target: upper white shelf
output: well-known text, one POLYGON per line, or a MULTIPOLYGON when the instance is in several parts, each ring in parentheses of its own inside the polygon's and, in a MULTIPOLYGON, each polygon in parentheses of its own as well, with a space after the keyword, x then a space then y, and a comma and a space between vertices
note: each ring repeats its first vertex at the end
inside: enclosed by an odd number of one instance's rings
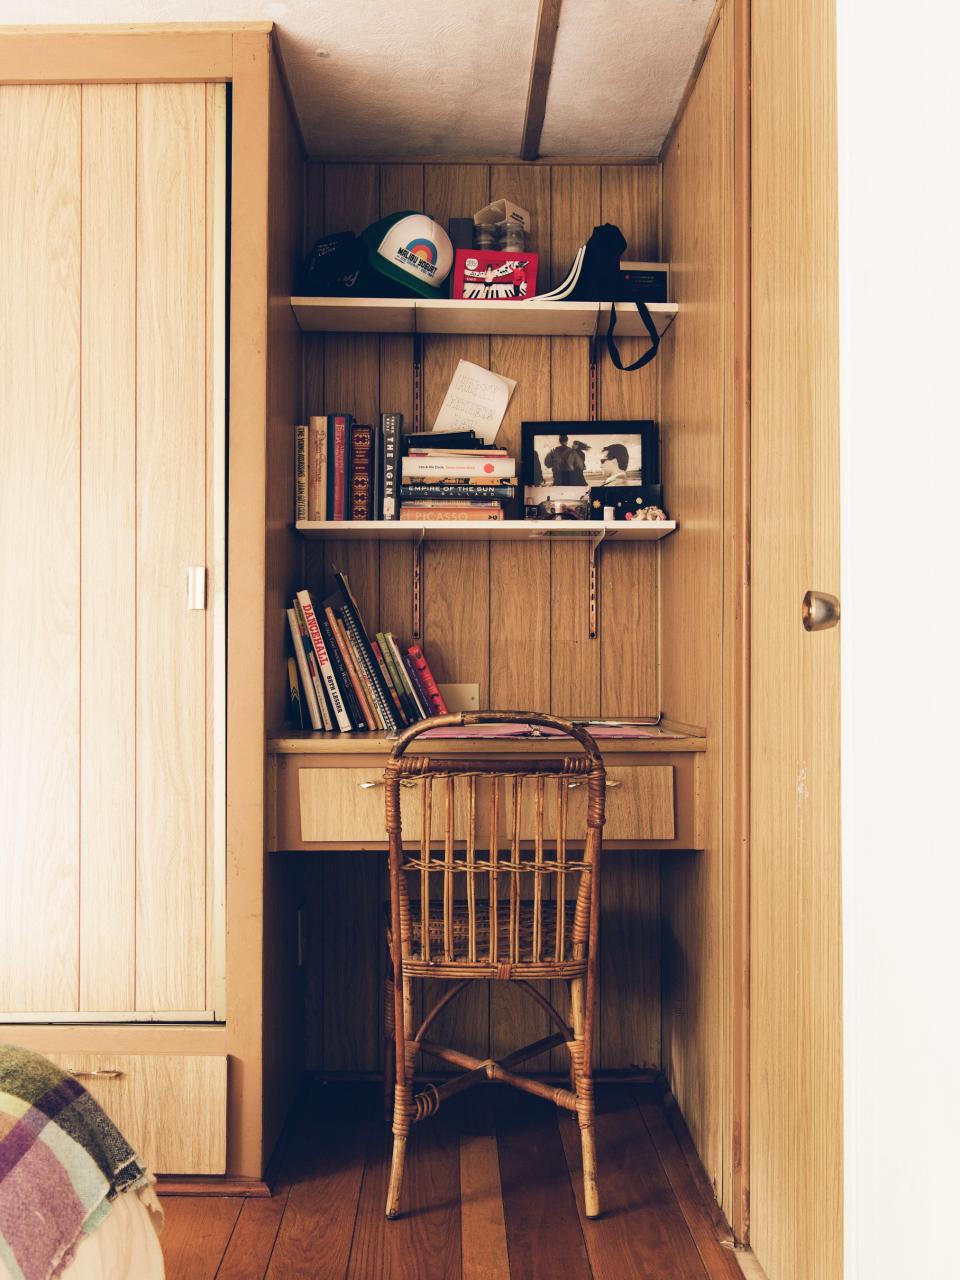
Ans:
POLYGON ((589 541, 596 538, 621 540, 654 541, 664 538, 677 528, 677 521, 619 521, 615 522, 510 520, 496 521, 419 521, 382 520, 378 521, 298 521, 295 528, 307 539, 338 538, 343 539, 416 541, 421 540, 486 541, 569 540, 589 541))
MULTIPOLYGON (((535 298, 521 302, 408 299, 368 299, 293 297, 290 302, 302 332, 479 334, 565 336, 592 336, 595 332, 606 333, 611 303, 541 301, 535 298)), ((616 331, 617 337, 647 337, 637 308, 629 304, 618 304, 616 331)), ((679 311, 677 303, 651 303, 647 305, 660 334, 668 328, 679 311)))

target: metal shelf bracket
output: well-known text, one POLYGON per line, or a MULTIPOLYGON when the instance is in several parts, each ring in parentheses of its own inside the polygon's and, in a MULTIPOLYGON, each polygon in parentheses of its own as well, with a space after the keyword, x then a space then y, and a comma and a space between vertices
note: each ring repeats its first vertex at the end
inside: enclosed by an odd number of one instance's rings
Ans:
POLYGON ((599 610, 600 577, 599 568, 599 549, 606 536, 606 530, 602 529, 590 541, 588 553, 589 557, 589 638, 596 639, 599 633, 599 624, 598 620, 599 610))

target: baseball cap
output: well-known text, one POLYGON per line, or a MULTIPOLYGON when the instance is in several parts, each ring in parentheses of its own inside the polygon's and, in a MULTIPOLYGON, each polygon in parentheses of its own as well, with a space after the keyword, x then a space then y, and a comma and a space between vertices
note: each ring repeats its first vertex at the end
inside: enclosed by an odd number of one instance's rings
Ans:
POLYGON ((411 211, 403 211, 385 217, 372 224, 361 234, 369 264, 374 270, 395 283, 403 285, 428 298, 440 296, 445 292, 444 285, 453 263, 453 248, 446 230, 428 215, 411 211))

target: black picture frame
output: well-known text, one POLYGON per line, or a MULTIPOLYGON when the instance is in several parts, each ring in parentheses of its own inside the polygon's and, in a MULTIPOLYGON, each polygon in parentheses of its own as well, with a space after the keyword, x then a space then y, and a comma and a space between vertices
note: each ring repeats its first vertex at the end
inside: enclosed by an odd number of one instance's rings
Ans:
POLYGON ((659 427, 654 420, 609 420, 595 421, 569 420, 565 421, 525 421, 521 423, 521 482, 524 488, 537 488, 542 498, 543 490, 558 487, 568 493, 571 487, 587 490, 598 487, 618 488, 622 484, 647 486, 660 484, 659 427), (559 448, 567 448, 567 458, 574 464, 564 472, 556 465, 544 466, 550 453, 559 448), (612 484, 601 478, 605 473, 599 469, 615 460, 621 469, 611 476, 612 484), (604 440, 613 445, 622 445, 625 452, 605 456, 604 440), (571 453, 580 453, 581 462, 571 457, 571 453), (565 444, 560 443, 561 435, 567 438, 565 444))

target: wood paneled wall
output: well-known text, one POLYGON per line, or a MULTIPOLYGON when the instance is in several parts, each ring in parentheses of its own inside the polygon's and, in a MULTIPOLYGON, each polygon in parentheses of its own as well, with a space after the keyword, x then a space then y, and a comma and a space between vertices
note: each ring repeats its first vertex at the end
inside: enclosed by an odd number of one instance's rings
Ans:
MULTIPOLYGON (((839 1280, 844 1271, 843 1024, 842 1006, 840 798, 840 629, 808 633, 801 626, 801 601, 809 588, 839 594, 839 364, 836 16, 834 0, 754 1, 752 9, 753 361, 752 739, 754 743, 751 797, 751 1245, 771 1280, 839 1280)), ((888 779, 878 779, 877 803, 883 805, 883 785, 903 785, 894 766, 888 779)), ((900 1022, 891 1008, 891 1028, 900 1022)))
MULTIPOLYGON (((481 704, 585 715, 640 715, 660 711, 656 546, 613 545, 603 550, 600 639, 588 638, 586 548, 561 545, 443 543, 425 547, 424 644, 438 679, 479 684, 481 704)), ((307 166, 306 245, 325 232, 361 229, 379 216, 401 209, 421 209, 441 220, 471 214, 492 198, 507 196, 532 212, 541 288, 562 279, 577 247, 602 220, 620 224, 632 258, 657 259, 659 235, 659 172, 657 166, 417 164, 328 164, 307 166)), ((381 856, 330 853, 307 861, 305 902, 311 921, 311 958, 308 974, 308 1060, 328 1070, 377 1070, 382 1061, 377 1002, 382 978, 381 910, 385 889, 381 856), (337 962, 341 942, 371 939, 350 985, 337 962)), ((606 1067, 660 1063, 659 952, 659 872, 656 859, 645 855, 609 854, 605 869, 604 990, 598 1060, 606 1067)), ((589 343, 583 338, 434 336, 423 339, 424 421, 429 425, 460 357, 508 374, 519 383, 497 442, 518 451, 522 419, 586 419, 589 407, 589 343)), ((409 426, 413 411, 412 339, 405 336, 309 336, 304 343, 304 413, 348 412, 370 421, 382 410, 400 410, 409 426)), ((306 546, 304 572, 310 588, 322 589, 334 564, 346 570, 368 625, 411 636, 412 559, 409 546, 341 540, 306 546)), ((514 992, 497 989, 491 1001, 481 984, 458 999, 443 1030, 477 1051, 499 1050, 517 1036, 542 1034, 540 1011, 514 992)), ((657 363, 638 373, 619 373, 603 353, 598 380, 599 417, 659 417, 657 363)))
POLYGON ((662 545, 662 709, 669 718, 704 729, 710 742, 700 782, 705 850, 696 857, 662 859, 663 996, 663 1066, 725 1213, 732 1216, 731 1081, 731 994, 729 976, 729 852, 725 844, 724 803, 732 793, 733 771, 725 768, 728 709, 725 705, 726 632, 735 592, 726 564, 731 518, 725 511, 734 463, 731 438, 734 397, 733 320, 733 20, 729 5, 722 12, 697 81, 663 157, 663 253, 672 266, 673 291, 683 314, 662 345, 661 371, 663 457, 671 501, 681 520, 680 534, 662 545))

